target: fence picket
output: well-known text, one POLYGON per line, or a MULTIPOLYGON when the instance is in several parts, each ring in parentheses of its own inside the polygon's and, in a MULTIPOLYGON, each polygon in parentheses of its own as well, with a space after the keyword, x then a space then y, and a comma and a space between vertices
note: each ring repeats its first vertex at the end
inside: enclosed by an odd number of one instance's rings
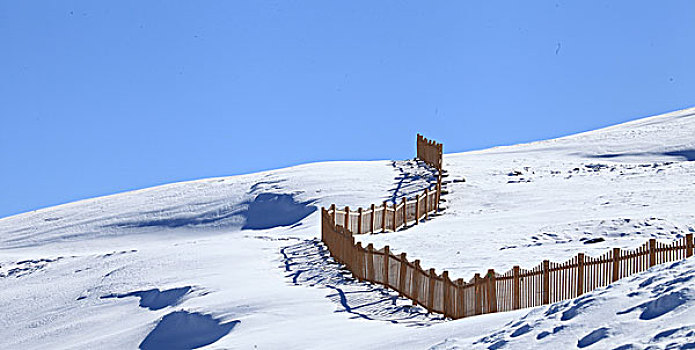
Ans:
POLYGON ((542 283, 542 304, 549 304, 550 297, 550 293, 549 288, 550 288, 549 273, 549 260, 544 260, 543 263, 542 268, 543 274, 542 283))
POLYGON ((421 284, 420 283, 420 277, 423 271, 420 266, 420 260, 416 259, 413 263, 414 267, 413 273, 411 274, 413 289, 413 295, 412 297, 413 301, 413 305, 418 305, 418 300, 419 302, 421 284))
POLYGON ((612 258, 613 264, 612 279, 611 283, 617 281, 619 277, 620 259, 620 248, 614 248, 613 251, 612 258))
POLYGON ((388 245, 387 244, 384 248, 384 253, 383 266, 384 264, 383 273, 383 279, 384 283, 383 283, 387 288, 390 287, 389 282, 389 277, 390 255, 390 249, 388 245))
MULTIPOLYGON (((407 227, 407 201, 405 197, 403 197, 402 200, 403 212, 402 215, 403 224, 403 228, 407 227)), ((399 224, 398 226, 400 226, 399 224)))
POLYGON ((451 312, 451 308, 449 307, 451 295, 450 297, 450 286, 451 282, 448 275, 448 271, 443 271, 442 276, 442 284, 443 288, 442 293, 442 310, 445 317, 449 317, 454 318, 451 312))
POLYGON ((386 226, 387 208, 387 201, 383 201, 382 221, 381 223, 382 231, 382 232, 386 232, 386 226))
POLYGON ((497 307, 496 284, 496 278, 495 274, 494 269, 488 270, 487 280, 488 286, 487 285, 488 294, 487 299, 488 297, 488 312, 493 313, 497 312, 497 307))
POLYGON ((475 315, 479 315, 483 313, 482 310, 482 303, 481 280, 480 275, 481 274, 477 273, 474 276, 474 281, 475 287, 474 294, 475 292, 474 303, 474 310, 475 315))
POLYGON ((656 263, 656 240, 654 239, 650 239, 649 242, 649 267, 653 267, 656 263))
POLYGON ((434 308, 434 303, 435 281, 436 275, 434 267, 429 269, 428 278, 428 301, 427 305, 425 305, 430 313, 432 312, 434 308))

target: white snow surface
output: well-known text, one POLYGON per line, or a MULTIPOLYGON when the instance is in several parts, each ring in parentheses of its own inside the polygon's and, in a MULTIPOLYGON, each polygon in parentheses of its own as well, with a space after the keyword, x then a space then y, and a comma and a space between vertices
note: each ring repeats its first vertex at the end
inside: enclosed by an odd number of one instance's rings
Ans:
MULTIPOLYGON (((354 208, 414 194, 427 186, 432 174, 415 161, 321 162, 248 175, 216 178, 167 185, 71 203, 0 219, 0 349, 116 349, 215 348, 304 349, 308 348, 519 349, 537 348, 638 349, 695 348, 694 284, 695 260, 662 265, 576 299, 541 307, 451 321, 433 315, 381 287, 357 282, 329 258, 320 241, 318 208, 332 204, 354 208)), ((695 107, 558 139, 456 154, 445 154, 445 191, 442 215, 400 232, 359 236, 360 240, 420 259, 423 267, 449 271, 452 278, 468 278, 491 267, 501 273, 515 265, 530 268, 545 259, 561 262, 581 252, 596 256, 613 247, 636 247, 652 237, 668 242, 695 230, 695 107)))

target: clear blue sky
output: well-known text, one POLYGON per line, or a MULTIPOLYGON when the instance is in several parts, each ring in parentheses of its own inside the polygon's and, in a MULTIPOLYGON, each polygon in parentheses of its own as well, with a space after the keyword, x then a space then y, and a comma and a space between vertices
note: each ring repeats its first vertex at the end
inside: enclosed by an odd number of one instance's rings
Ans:
POLYGON ((695 105, 695 2, 691 1, 435 1, 67 1, 1 1, 0 11, 0 217, 70 201, 176 181, 252 172, 321 160, 400 159, 413 157, 417 131, 443 142, 448 153, 565 135, 695 105))

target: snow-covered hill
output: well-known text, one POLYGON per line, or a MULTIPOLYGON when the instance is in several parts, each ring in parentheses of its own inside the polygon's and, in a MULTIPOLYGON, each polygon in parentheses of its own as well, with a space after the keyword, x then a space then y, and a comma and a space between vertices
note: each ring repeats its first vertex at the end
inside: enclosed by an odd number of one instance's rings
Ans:
MULTIPOLYGON (((320 232, 316 208, 333 204, 357 207, 416 193, 428 183, 430 173, 413 161, 316 163, 254 174, 173 184, 67 204, 0 219, 0 349, 74 348, 170 348, 175 343, 186 349, 206 345, 212 348, 497 348, 566 347, 609 348, 631 344, 634 348, 693 346, 693 261, 661 266, 575 300, 537 308, 450 321, 443 320, 378 287, 353 281, 330 260, 317 238, 320 232)), ((491 267, 500 272, 518 264, 529 268, 546 258, 560 262, 580 251, 595 255, 613 247, 635 247, 649 238, 671 240, 695 229, 695 108, 558 139, 444 156, 448 173, 443 216, 401 232, 360 236, 361 241, 390 245, 393 252, 406 252, 427 267, 450 271, 450 276, 468 278, 491 267)))

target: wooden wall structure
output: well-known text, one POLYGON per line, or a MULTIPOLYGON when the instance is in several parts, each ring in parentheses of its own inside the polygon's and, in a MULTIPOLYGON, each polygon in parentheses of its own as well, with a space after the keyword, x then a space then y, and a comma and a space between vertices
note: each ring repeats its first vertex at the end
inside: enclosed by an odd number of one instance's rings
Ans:
POLYGON ((432 140, 428 140, 421 135, 417 133, 417 140, 416 144, 417 150, 417 158, 421 159, 427 164, 441 172, 443 165, 443 145, 432 140))
POLYGON ((352 232, 344 224, 336 224, 335 213, 322 207, 322 240, 335 260, 345 265, 358 280, 380 284, 394 290, 430 311, 444 314, 448 318, 456 319, 475 315, 520 309, 542 305, 573 298, 631 275, 645 270, 654 265, 679 260, 693 255, 693 233, 669 244, 652 239, 636 249, 630 250, 613 249, 598 257, 590 257, 581 253, 565 262, 557 263, 546 260, 532 269, 524 269, 516 266, 501 275, 491 269, 484 274, 476 274, 468 282, 460 278, 452 281, 447 271, 437 274, 434 269, 421 268, 419 260, 409 261, 405 253, 398 254, 391 252, 389 246, 377 249, 371 244, 365 247, 355 240, 352 232))

